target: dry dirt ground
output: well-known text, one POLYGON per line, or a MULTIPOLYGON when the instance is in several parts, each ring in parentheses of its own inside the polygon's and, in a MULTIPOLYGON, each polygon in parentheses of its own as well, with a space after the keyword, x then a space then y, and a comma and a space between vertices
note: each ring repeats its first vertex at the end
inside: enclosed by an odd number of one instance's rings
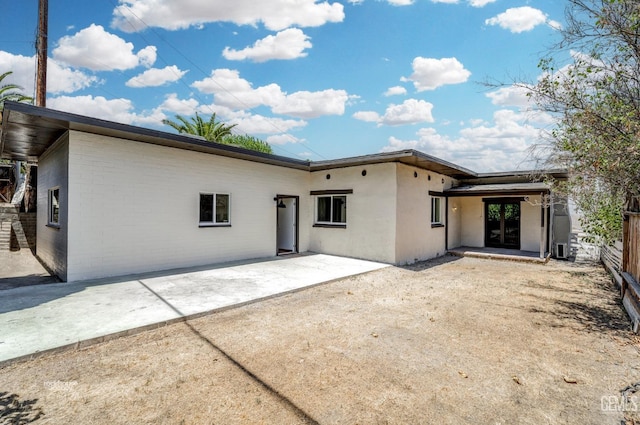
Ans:
POLYGON ((629 322, 620 306, 618 293, 600 266, 553 262, 545 266, 465 258, 446 257, 406 268, 390 268, 334 282, 80 350, 51 355, 0 369, 0 423, 75 424, 404 424, 608 424, 633 423, 637 402, 633 390, 621 395, 621 390, 640 381, 639 341, 629 331, 629 322))

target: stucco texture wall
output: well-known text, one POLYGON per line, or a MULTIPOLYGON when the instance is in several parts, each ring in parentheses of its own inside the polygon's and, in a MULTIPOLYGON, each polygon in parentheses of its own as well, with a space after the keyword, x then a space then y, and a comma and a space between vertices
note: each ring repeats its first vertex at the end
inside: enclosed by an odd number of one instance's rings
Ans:
MULTIPOLYGON (((314 252, 360 258, 389 263, 395 263, 396 248, 395 244, 396 232, 396 164, 386 163, 311 172, 310 191, 352 189, 353 193, 347 195, 347 219, 346 228, 312 227, 311 232, 309 249, 314 252), (366 176, 361 174, 366 169, 366 176)), ((315 207, 316 196, 312 196, 311 204, 315 207)), ((315 221, 315 209, 310 216, 315 221)))
POLYGON ((445 226, 441 227, 431 227, 431 198, 430 191, 442 193, 446 189, 451 187, 452 181, 449 177, 430 171, 397 163, 397 191, 396 264, 409 264, 419 261, 436 257, 446 253, 446 233, 449 225, 446 221, 445 201, 442 197, 442 220, 445 226))
POLYGON ((276 252, 276 194, 300 195, 299 251, 308 250, 310 205, 308 172, 218 156, 72 131, 69 143, 69 189, 72 194, 69 209, 68 281, 198 265, 235 260, 273 256, 276 252), (230 227, 199 227, 199 193, 230 193, 230 227))

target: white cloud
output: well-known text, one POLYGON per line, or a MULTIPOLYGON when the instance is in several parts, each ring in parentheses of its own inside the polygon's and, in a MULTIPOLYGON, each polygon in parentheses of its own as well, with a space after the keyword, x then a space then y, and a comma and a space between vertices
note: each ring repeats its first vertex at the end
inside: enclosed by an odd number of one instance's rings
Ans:
POLYGON ((331 22, 341 22, 344 18, 344 7, 341 3, 315 0, 258 0, 191 0, 187 2, 178 0, 120 0, 118 6, 114 9, 112 25, 125 32, 134 32, 143 30, 148 26, 159 27, 170 30, 182 29, 211 22, 230 22, 240 25, 257 25, 262 22, 268 30, 278 31, 295 26, 300 27, 316 27, 331 22))
POLYGON ((483 7, 488 4, 495 2, 497 0, 469 0, 469 4, 473 7, 479 7, 477 8, 483 7))
POLYGON ((132 43, 128 42, 113 34, 106 32, 102 26, 93 24, 71 36, 64 36, 58 41, 58 45, 52 52, 54 59, 75 67, 84 67, 95 71, 116 70, 124 70, 134 68, 139 65, 150 66, 156 61, 156 48, 149 45, 136 54, 133 51, 134 47, 132 43))
POLYGON ((241 133, 254 134, 275 134, 284 133, 293 129, 305 127, 308 123, 303 120, 284 119, 271 117, 266 117, 262 115, 243 112, 239 113, 236 113, 234 117, 227 119, 228 123, 233 124, 237 124, 236 130, 241 133))
POLYGON ((532 106, 532 102, 527 94, 531 91, 525 87, 512 85, 507 87, 502 87, 492 92, 486 93, 486 96, 492 100, 492 104, 503 106, 514 106, 522 108, 528 108, 532 106))
POLYGON ((398 125, 415 124, 421 122, 433 122, 434 120, 431 113, 433 106, 432 104, 423 100, 409 99, 399 105, 395 105, 393 104, 388 107, 381 119, 381 124, 394 126, 398 125))
POLYGON ((163 103, 158 107, 159 110, 166 111, 176 114, 185 116, 189 116, 194 115, 199 105, 198 101, 194 99, 179 99, 176 93, 169 93, 163 103))
POLYGON ((497 25, 514 33, 519 33, 531 30, 540 24, 544 24, 547 20, 547 16, 540 10, 527 6, 510 8, 494 17, 490 18, 485 21, 485 24, 490 25, 497 25))
POLYGON ((152 66, 155 62, 157 58, 157 48, 154 46, 147 46, 139 51, 136 55, 138 57, 140 65, 144 66, 148 68, 152 66))
POLYGON ((559 22, 554 20, 548 20, 547 23, 552 29, 557 30, 561 30, 563 27, 562 23, 559 22))
POLYGON ((445 58, 439 59, 431 58, 417 57, 412 61, 413 74, 409 77, 402 77, 400 81, 411 81, 419 92, 427 90, 433 90, 441 86, 449 84, 457 84, 466 82, 471 74, 456 58, 445 58))
MULTIPOLYGON (((49 58, 48 61, 47 84, 47 92, 52 94, 65 93, 72 93, 100 82, 97 77, 87 75, 81 72, 62 65, 53 59, 49 58)), ((29 96, 34 95, 34 80, 36 65, 36 61, 35 56, 29 57, 19 55, 15 55, 4 51, 0 51, 0 69, 12 70, 13 74, 6 78, 4 82, 16 84, 23 88, 22 93, 29 96)))
POLYGON ((382 116, 373 111, 360 111, 353 114, 353 118, 368 122, 377 122, 379 126, 386 125, 393 126, 415 124, 422 122, 434 122, 431 112, 433 107, 431 103, 422 100, 410 99, 406 99, 403 103, 398 105, 394 104, 389 105, 382 116))
POLYGON ((53 98, 47 100, 47 106, 52 109, 113 121, 126 124, 130 124, 134 122, 136 117, 133 111, 134 107, 131 100, 122 98, 109 100, 101 96, 95 96, 88 95, 86 96, 77 96, 73 97, 67 96, 61 96, 53 98))
POLYGON ((274 113, 283 114, 303 118, 314 118, 326 115, 343 115, 345 110, 345 105, 349 98, 347 92, 343 90, 330 89, 316 92, 301 91, 296 92, 286 96, 271 108, 274 113))
POLYGON ((519 113, 509 110, 499 110, 494 113, 493 125, 478 125, 461 129, 457 137, 453 138, 447 135, 439 134, 435 128, 422 128, 416 133, 417 138, 410 140, 402 140, 392 136, 387 145, 381 150, 385 152, 406 149, 416 149, 432 155, 480 172, 491 171, 499 171, 530 168, 533 166, 528 155, 530 147, 539 141, 541 136, 541 130, 530 123, 527 114, 519 113))
POLYGON ((223 52, 223 56, 229 60, 244 60, 248 59, 257 62, 263 62, 276 59, 285 60, 294 59, 308 56, 304 50, 313 47, 308 36, 304 34, 302 30, 295 28, 291 28, 280 32, 275 35, 270 35, 263 39, 257 41, 252 47, 248 47, 241 50, 236 50, 226 47, 223 52))
POLYGON ((216 104, 228 107, 234 109, 250 109, 262 105, 269 105, 280 100, 284 96, 280 88, 277 84, 271 84, 254 89, 249 81, 240 78, 239 71, 227 69, 219 69, 212 71, 211 76, 193 83, 192 86, 204 93, 214 95, 216 104))
POLYGON ((280 145, 287 144, 302 143, 305 139, 300 139, 293 136, 289 134, 278 134, 271 136, 267 137, 266 142, 272 145, 280 145))
POLYGON ((288 115, 301 118, 313 118, 325 115, 344 115, 345 106, 350 97, 346 91, 342 90, 329 89, 315 92, 301 91, 290 94, 284 93, 278 84, 271 84, 254 89, 249 81, 241 78, 237 70, 223 69, 213 70, 210 77, 195 82, 191 85, 206 94, 213 94, 215 103, 228 108, 245 110, 257 107, 262 105, 270 107, 273 113, 288 115))
POLYGON ((161 69, 155 68, 149 69, 127 81, 125 84, 129 87, 139 88, 144 87, 156 87, 168 83, 177 81, 185 75, 187 71, 182 71, 177 66, 173 65, 161 69))
POLYGON ((400 86, 396 86, 389 88, 383 95, 387 97, 397 95, 403 95, 407 94, 407 90, 404 87, 400 86))
POLYGON ((354 112, 353 117, 355 119, 367 122, 379 122, 380 120, 380 116, 377 112, 373 111, 359 111, 355 113, 354 112))
POLYGON ((395 6, 401 6, 412 5, 414 2, 414 0, 388 0, 388 3, 395 6))

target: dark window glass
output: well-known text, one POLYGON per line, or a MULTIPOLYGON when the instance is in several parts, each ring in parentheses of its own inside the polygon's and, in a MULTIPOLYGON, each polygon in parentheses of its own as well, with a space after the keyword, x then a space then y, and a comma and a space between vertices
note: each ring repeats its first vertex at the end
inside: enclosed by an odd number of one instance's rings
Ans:
POLYGON ((54 224, 59 224, 59 189, 53 189, 48 193, 50 193, 49 206, 49 223, 54 224))
POLYGON ((317 201, 317 222, 331 222, 331 197, 329 196, 327 197, 319 197, 317 201))
POLYGON ((339 223, 346 223, 346 196, 333 196, 333 218, 332 222, 339 223))
POLYGON ((229 195, 216 194, 216 223, 229 223, 229 195))
POLYGON ((200 194, 200 222, 213 222, 213 194, 200 194))

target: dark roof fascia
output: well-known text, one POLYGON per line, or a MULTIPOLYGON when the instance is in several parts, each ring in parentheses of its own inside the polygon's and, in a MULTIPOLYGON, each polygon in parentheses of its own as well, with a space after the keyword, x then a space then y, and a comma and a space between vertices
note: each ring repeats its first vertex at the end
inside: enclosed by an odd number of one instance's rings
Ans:
POLYGON ((436 157, 414 150, 404 150, 400 151, 389 152, 352 157, 321 161, 315 161, 310 164, 311 171, 319 171, 357 166, 382 163, 398 162, 443 174, 455 178, 472 178, 478 176, 475 172, 436 157))
POLYGON ((517 190, 502 190, 484 191, 462 192, 449 191, 445 190, 444 195, 446 197, 467 197, 490 196, 503 196, 507 195, 511 196, 538 195, 541 193, 547 194, 551 191, 548 189, 532 190, 530 189, 521 189, 517 190))
POLYGON ((560 180, 564 180, 568 178, 568 171, 563 169, 549 169, 547 170, 536 170, 514 171, 501 172, 483 173, 478 173, 476 178, 464 179, 464 183, 473 184, 486 184, 499 183, 522 182, 540 181, 545 177, 551 177, 560 180))
MULTIPOLYGON (((238 147, 220 144, 215 144, 188 136, 108 121, 96 118, 15 102, 6 102, 4 107, 3 120, 3 128, 8 128, 12 112, 20 113, 41 119, 61 129, 78 131, 95 134, 121 138, 146 143, 212 154, 297 169, 309 171, 309 161, 300 160, 282 156, 253 151, 238 147)), ((3 152, 7 132, 3 131, 0 143, 0 152, 3 152)), ((49 145, 55 142, 55 138, 47 141, 49 145)))

